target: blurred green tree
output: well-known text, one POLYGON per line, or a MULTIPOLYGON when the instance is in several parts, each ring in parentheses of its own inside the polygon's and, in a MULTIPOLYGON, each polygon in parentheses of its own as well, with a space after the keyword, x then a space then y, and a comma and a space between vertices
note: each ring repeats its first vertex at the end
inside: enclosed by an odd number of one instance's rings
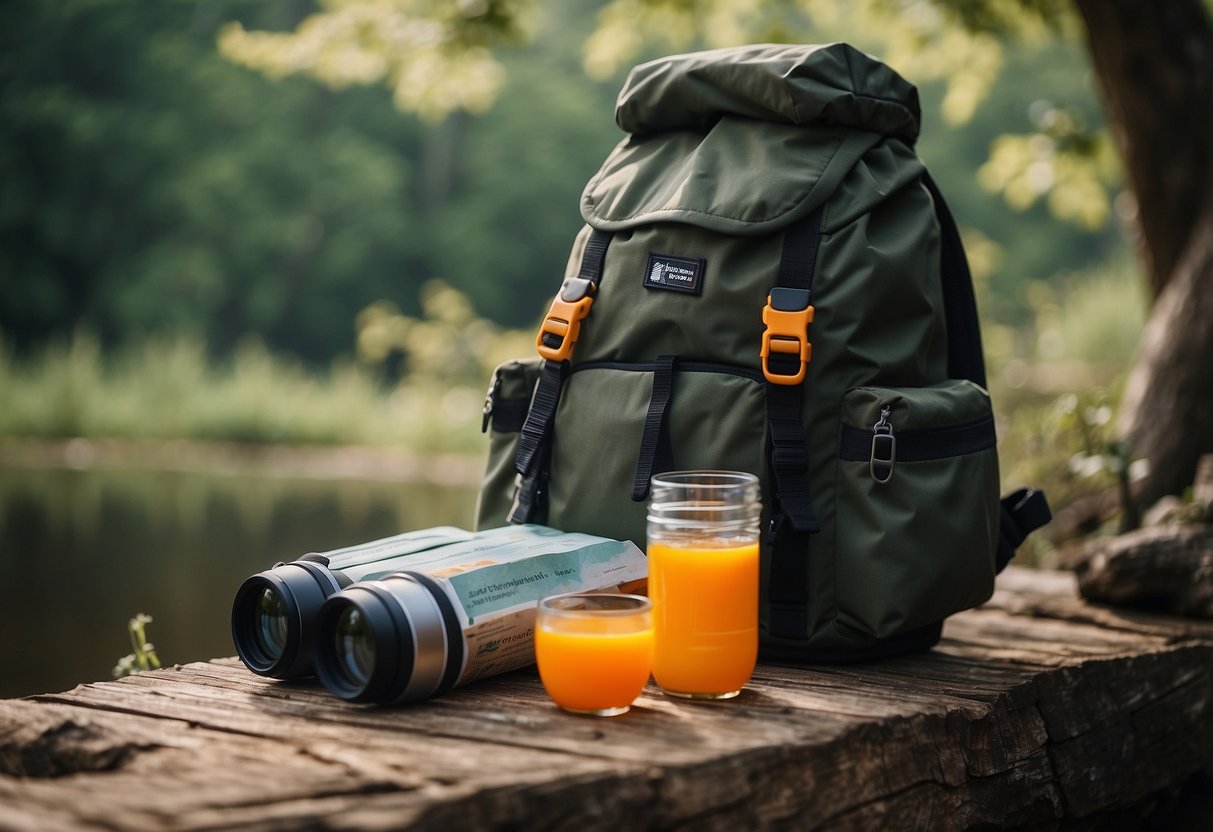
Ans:
POLYGON ((417 239, 398 232, 419 220, 416 202, 407 198, 423 133, 414 122, 395 117, 379 89, 343 97, 302 78, 272 82, 233 66, 215 53, 214 40, 219 24, 239 14, 262 25, 292 25, 300 17, 253 2, 160 3, 153 0, 75 0, 54 4, 17 0, 0 6, 0 327, 20 347, 81 324, 97 332, 106 344, 161 332, 196 330, 221 349, 250 333, 311 359, 328 359, 335 344, 351 343, 353 316, 366 302, 399 293, 395 283, 428 270, 417 239))
MULTIPOLYGON (((886 60, 911 77, 945 79, 944 114, 955 121, 970 118, 1002 69, 1005 39, 1082 38, 1091 56, 1108 120, 1132 196, 1131 214, 1154 305, 1122 407, 1122 425, 1136 453, 1151 464, 1139 494, 1146 502, 1189 485, 1199 456, 1213 449, 1213 310, 1213 27, 1205 0, 871 0, 609 0, 597 15, 597 28, 585 45, 585 62, 589 72, 605 76, 636 57, 653 38, 667 46, 720 45, 756 40, 794 40, 803 32, 827 33, 841 22, 863 42, 877 41, 886 60)), ((356 54, 363 65, 377 57, 384 69, 375 76, 397 89, 397 103, 433 117, 470 104, 457 96, 428 96, 414 85, 444 85, 465 54, 481 72, 467 93, 478 108, 493 91, 480 78, 497 75, 490 50, 525 31, 536 8, 535 0, 468 0, 452 4, 434 0, 328 0, 294 32, 268 35, 230 27, 220 43, 231 58, 275 72, 303 71, 327 78, 342 54, 356 54), (419 41, 381 37, 387 32, 430 33, 428 51, 398 50, 419 41)), ((1046 193, 1056 214, 1082 222, 1096 223, 1108 214, 1109 145, 1061 110, 1041 114, 1034 135, 1002 141, 983 174, 989 184, 1023 205, 1046 193)))

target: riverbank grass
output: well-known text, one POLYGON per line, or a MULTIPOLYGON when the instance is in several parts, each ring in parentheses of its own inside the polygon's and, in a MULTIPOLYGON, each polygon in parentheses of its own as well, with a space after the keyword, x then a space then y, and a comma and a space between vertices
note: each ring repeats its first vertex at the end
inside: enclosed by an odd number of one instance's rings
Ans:
POLYGON ((441 388, 426 380, 395 386, 378 381, 373 369, 347 359, 322 370, 311 369, 290 358, 271 354, 257 341, 244 342, 227 361, 212 361, 200 341, 187 337, 151 341, 107 355, 93 336, 80 332, 68 344, 56 344, 19 360, 0 346, 0 438, 49 440, 85 437, 92 439, 183 439, 307 445, 344 444, 405 447, 420 452, 460 452, 480 449, 479 420, 483 390, 465 384, 441 388))

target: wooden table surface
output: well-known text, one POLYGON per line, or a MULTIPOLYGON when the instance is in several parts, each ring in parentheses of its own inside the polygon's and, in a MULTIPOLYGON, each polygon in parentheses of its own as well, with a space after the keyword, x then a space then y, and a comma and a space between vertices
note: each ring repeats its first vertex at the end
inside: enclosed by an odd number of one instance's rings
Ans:
POLYGON ((1202 791, 1213 768, 1213 623, 1087 606, 1076 598, 1071 575, 1011 568, 989 605, 948 620, 941 645, 930 653, 856 666, 787 667, 762 664, 742 696, 725 703, 696 703, 667 699, 650 686, 629 715, 601 720, 562 713, 546 699, 533 668, 474 684, 432 702, 391 708, 357 707, 332 698, 314 683, 277 683, 254 675, 233 659, 217 659, 24 699, 0 700, 0 829, 430 829, 451 832, 464 829, 962 829, 985 824, 1039 828, 1130 828, 1147 814, 1171 828, 1213 829, 1213 809, 1202 791))

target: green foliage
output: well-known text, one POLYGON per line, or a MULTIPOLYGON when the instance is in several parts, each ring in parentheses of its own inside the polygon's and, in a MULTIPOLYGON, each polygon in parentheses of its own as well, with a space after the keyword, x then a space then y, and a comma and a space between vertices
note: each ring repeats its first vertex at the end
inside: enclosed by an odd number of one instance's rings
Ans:
POLYGON ((0 76, 0 326, 21 347, 85 324, 107 344, 160 333, 193 332, 223 352, 249 333, 319 362, 348 340, 355 310, 374 299, 408 294, 407 275, 426 271, 416 239, 399 233, 418 218, 409 194, 423 131, 395 115, 380 91, 363 90, 340 96, 299 78, 274 82, 231 65, 215 53, 214 35, 222 20, 238 14, 268 23, 285 22, 256 3, 161 3, 150 0, 72 0, 61 4, 5 3, 0 18, 6 41, 0 76))
POLYGON ((21 351, 86 326, 106 348, 159 335, 196 334, 214 355, 227 355, 248 335, 320 367, 352 347, 356 312, 382 298, 415 315, 422 283, 442 276, 506 324, 531 324, 562 267, 578 224, 579 189, 618 136, 610 118, 615 86, 591 83, 578 70, 576 42, 591 21, 576 4, 548 17, 540 30, 546 45, 497 57, 512 69, 498 96, 502 105, 479 119, 460 115, 430 126, 393 109, 388 91, 370 86, 333 91, 302 77, 271 79, 232 64, 216 53, 215 38, 224 21, 239 20, 249 27, 288 30, 299 22, 294 3, 71 0, 52 5, 16 0, 0 10, 0 266, 0 330, 21 351))
POLYGON ((476 316, 466 296, 438 281, 424 290, 425 319, 407 316, 388 303, 373 304, 359 315, 359 361, 339 360, 322 372, 286 355, 271 353, 258 339, 246 338, 226 361, 215 362, 197 337, 154 338, 105 356, 96 337, 82 330, 66 343, 55 342, 21 359, 0 348, 0 437, 54 439, 79 437, 154 440, 182 439, 301 444, 352 444, 398 446, 424 452, 481 450, 479 423, 485 384, 497 363, 533 350, 533 333, 506 329, 476 316))
MULTIPOLYGON (((1005 491, 1029 482, 1047 492, 1054 508, 1113 489, 1121 491, 1122 523, 1135 518, 1124 487, 1145 471, 1116 433, 1116 406, 1146 317, 1145 288, 1129 262, 1122 258, 1098 268, 1083 270, 1055 283, 1035 281, 1028 292, 1035 317, 1031 324, 1019 327, 987 326, 984 333, 992 396, 997 412, 1000 454, 1005 491)), ((1032 544, 1036 559, 1045 555, 1049 545, 1039 538, 1032 544)))
MULTIPOLYGON (((1030 326, 1034 309, 1028 301, 1027 287, 1039 281, 1064 281, 1068 273, 1124 260, 1124 243, 1118 228, 1109 223, 1095 229, 1059 222, 1044 200, 1038 198, 1020 208, 990 195, 989 184, 973 174, 989 164, 990 151, 1005 135, 1022 133, 1061 105, 1045 102, 1041 97, 1046 90, 1053 101, 1070 101, 1065 110, 1068 118, 1079 119, 1097 136, 1104 125, 1085 58, 1069 43, 1052 43, 1008 48, 1003 71, 980 106, 974 119, 962 127, 945 128, 931 118, 946 92, 938 82, 921 88, 926 126, 918 150, 946 194, 953 211, 965 232, 970 254, 986 268, 979 303, 986 325, 1030 326), (972 246, 972 240, 981 240, 980 248, 972 246)), ((1097 205, 1107 206, 1108 195, 1102 192, 1093 199, 1097 205)), ((1050 170, 1042 172, 1057 178, 1052 169, 1054 156, 1044 156, 1050 170)), ((1059 152, 1074 152, 1068 143, 1059 152)), ((1115 181, 1109 172, 1106 181, 1115 181)))
POLYGON ((1105 226, 1110 214, 1109 188, 1119 179, 1119 165, 1107 132, 1091 133, 1073 109, 1062 109, 1042 100, 1034 103, 1030 111, 1037 128, 1032 134, 999 136, 993 143, 989 159, 978 171, 979 182, 988 190, 1002 193, 1011 205, 1021 210, 1028 208, 1039 198, 1046 198, 1053 216, 1075 222, 1091 231, 1105 226))
POLYGON ((238 21, 224 27, 219 36, 220 51, 232 60, 276 77, 305 72, 333 87, 383 82, 392 88, 397 107, 436 121, 456 111, 483 112, 491 106, 502 86, 505 71, 494 55, 494 49, 526 39, 533 6, 532 0, 391 0, 326 0, 322 10, 306 17, 293 32, 247 31, 238 21))
POLYGON ((130 675, 160 668, 161 664, 153 644, 147 639, 146 626, 153 622, 152 616, 140 613, 128 621, 128 631, 133 651, 120 659, 112 671, 113 678, 117 679, 130 675))
POLYGON ((0 392, 7 405, 0 413, 0 436, 51 439, 78 437, 153 440, 190 439, 307 444, 404 442, 404 427, 369 372, 348 363, 335 365, 326 375, 307 370, 295 359, 271 356, 258 341, 245 341, 225 364, 216 364, 208 358, 200 341, 189 336, 131 346, 103 361, 96 337, 79 332, 68 345, 54 344, 20 361, 6 355, 0 365, 0 392))

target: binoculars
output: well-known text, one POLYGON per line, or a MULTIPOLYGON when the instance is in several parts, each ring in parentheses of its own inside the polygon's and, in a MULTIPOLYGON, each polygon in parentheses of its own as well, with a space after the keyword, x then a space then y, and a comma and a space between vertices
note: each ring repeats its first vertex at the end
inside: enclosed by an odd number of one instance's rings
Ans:
POLYGON ((452 527, 435 527, 323 553, 309 553, 290 563, 280 563, 245 580, 237 592, 232 610, 232 634, 239 657, 249 669, 261 675, 279 679, 293 679, 313 675, 316 624, 321 607, 327 598, 356 581, 389 574, 414 562, 411 558, 420 553, 472 538, 472 533, 452 527))

